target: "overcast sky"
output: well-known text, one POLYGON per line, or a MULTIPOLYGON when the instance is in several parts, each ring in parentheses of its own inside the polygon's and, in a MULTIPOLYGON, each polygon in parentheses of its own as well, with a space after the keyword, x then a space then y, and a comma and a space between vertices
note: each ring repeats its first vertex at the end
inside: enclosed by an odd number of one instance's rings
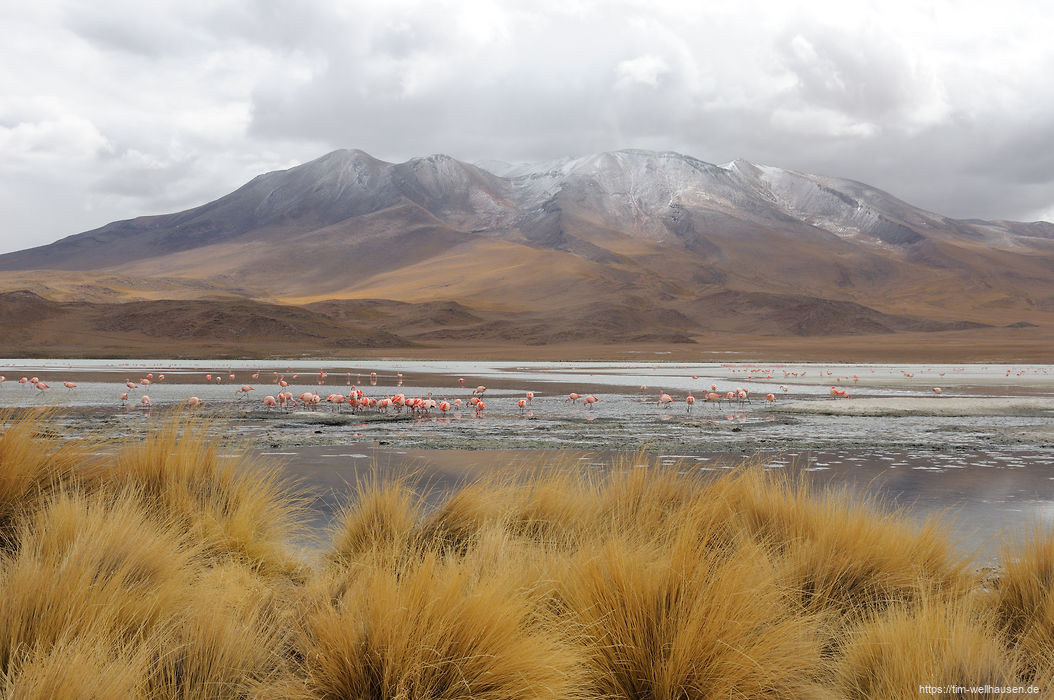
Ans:
POLYGON ((861 180, 932 211, 963 218, 1054 219, 1054 12, 1033 0, 962 2, 691 0, 368 1, 136 0, 36 0, 0 4, 0 252, 42 244, 119 219, 177 211, 223 196, 260 173, 305 162, 337 148, 358 148, 393 163, 437 152, 465 160, 535 161, 631 147, 681 152, 717 164, 740 157, 756 163, 861 180))

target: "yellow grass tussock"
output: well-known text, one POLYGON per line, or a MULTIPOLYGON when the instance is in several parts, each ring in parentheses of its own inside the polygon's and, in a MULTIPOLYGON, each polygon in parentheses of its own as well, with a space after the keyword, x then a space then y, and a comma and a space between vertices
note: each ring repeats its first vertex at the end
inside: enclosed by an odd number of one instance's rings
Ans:
POLYGON ((103 487, 135 487, 154 509, 177 519, 193 532, 211 556, 237 558, 254 568, 279 574, 295 569, 297 562, 290 555, 288 544, 298 533, 305 500, 293 494, 291 485, 282 480, 276 466, 264 463, 250 464, 242 452, 224 453, 223 434, 214 423, 187 413, 176 413, 158 420, 151 428, 145 440, 124 446, 111 462, 103 464, 94 474, 95 482, 103 487))
MULTIPOLYGON (((838 671, 838 685, 849 700, 869 700, 873 698, 906 698, 919 696, 919 687, 924 685, 945 689, 949 686, 1022 686, 1021 676, 1013 654, 1002 646, 993 612, 972 596, 950 601, 943 597, 925 597, 910 605, 898 604, 882 613, 874 613, 848 633, 838 671)), ((972 694, 947 692, 958 697, 998 697, 987 693, 972 694)))
POLYGON ((12 546, 12 527, 19 514, 35 509, 52 490, 77 478, 78 469, 84 464, 86 451, 82 446, 63 439, 50 429, 50 422, 55 417, 47 411, 28 411, 14 412, 9 410, 0 413, 0 550, 12 546))
POLYGON ((383 564, 367 561, 339 574, 338 594, 322 598, 307 620, 304 640, 308 686, 321 698, 487 698, 500 699, 581 697, 581 679, 584 669, 577 648, 568 642, 561 625, 545 617, 534 603, 532 592, 513 570, 478 577, 471 567, 461 566, 459 561, 429 551, 420 560, 401 562, 396 571, 383 564))
POLYGON ((920 684, 1037 686, 1041 697, 1054 691, 1054 534, 1038 526, 1032 536, 1005 547, 1001 569, 985 582, 955 550, 945 521, 917 522, 910 514, 843 490, 819 489, 751 464, 717 475, 659 463, 645 454, 627 456, 608 472, 582 473, 574 463, 501 469, 446 494, 428 491, 416 480, 374 474, 357 484, 334 528, 330 546, 313 556, 296 550, 305 504, 271 466, 255 464, 224 441, 222 429, 195 416, 166 417, 140 441, 104 451, 65 442, 50 428, 48 416, 8 416, 0 435, 0 698, 244 698, 308 700, 327 698, 824 698, 918 697, 920 684))
POLYGON ((1020 652, 1030 671, 1054 680, 1054 531, 1034 524, 1031 532, 1012 542, 1004 542, 1002 549, 1002 567, 994 587, 995 608, 999 623, 1009 643, 1020 652))

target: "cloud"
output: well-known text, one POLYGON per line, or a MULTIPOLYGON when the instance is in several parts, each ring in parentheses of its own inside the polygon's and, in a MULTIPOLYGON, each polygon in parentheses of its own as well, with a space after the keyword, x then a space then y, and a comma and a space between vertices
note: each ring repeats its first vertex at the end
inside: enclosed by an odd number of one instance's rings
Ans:
POLYGON ((750 0, 732 5, 673 0, 658 5, 640 0, 439 1, 399 0, 383 3, 325 0, 297 6, 266 0, 235 0, 229 3, 111 0, 88 4, 52 1, 0 8, 0 61, 21 69, 0 74, 0 199, 8 222, 0 225, 0 249, 24 248, 121 218, 186 208, 225 194, 260 172, 308 160, 335 148, 356 147, 391 161, 440 151, 463 159, 538 160, 630 147, 676 150, 716 163, 736 158, 861 180, 923 207, 960 217, 1023 218, 1054 209, 1054 90, 1044 70, 1054 62, 1054 15, 1024 0, 1005 0, 997 14, 982 2, 785 3, 750 0))
POLYGON ((646 54, 636 58, 623 61, 617 64, 615 71, 617 76, 616 87, 621 88, 627 88, 636 85, 644 85, 652 87, 658 86, 661 77, 671 70, 662 58, 653 54, 646 54))

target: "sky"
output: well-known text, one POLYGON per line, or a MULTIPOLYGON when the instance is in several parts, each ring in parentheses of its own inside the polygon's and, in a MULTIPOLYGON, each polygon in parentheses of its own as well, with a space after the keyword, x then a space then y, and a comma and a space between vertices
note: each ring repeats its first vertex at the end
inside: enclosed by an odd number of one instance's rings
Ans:
POLYGON ((227 194, 260 173, 291 167, 339 148, 358 148, 390 163, 441 152, 466 161, 533 162, 627 148, 675 151, 717 164, 734 159, 862 181, 928 210, 957 218, 1054 220, 1054 10, 1032 0, 961 1, 547 0, 488 2, 481 0, 316 0, 300 3, 272 0, 92 0, 0 3, 0 253, 40 245, 117 220, 188 209, 227 194))

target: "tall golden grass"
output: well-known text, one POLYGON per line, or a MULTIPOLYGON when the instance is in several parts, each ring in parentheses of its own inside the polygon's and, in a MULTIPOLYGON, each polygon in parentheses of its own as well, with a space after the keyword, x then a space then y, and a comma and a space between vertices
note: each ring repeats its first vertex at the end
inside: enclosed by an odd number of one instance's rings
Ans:
POLYGON ((995 581, 984 580, 954 548, 948 526, 939 519, 917 524, 910 514, 837 490, 822 490, 749 464, 714 479, 665 467, 636 454, 604 474, 580 475, 571 464, 549 470, 501 469, 434 504, 418 481, 374 475, 358 484, 321 553, 308 556, 293 544, 304 531, 304 494, 282 479, 277 466, 257 463, 224 442, 222 427, 183 413, 160 420, 144 440, 110 449, 66 440, 50 429, 51 415, 0 415, 0 698, 657 698, 914 698, 922 685, 1037 685, 1047 696, 1054 691, 1054 534, 1041 529, 1007 546, 995 581))

